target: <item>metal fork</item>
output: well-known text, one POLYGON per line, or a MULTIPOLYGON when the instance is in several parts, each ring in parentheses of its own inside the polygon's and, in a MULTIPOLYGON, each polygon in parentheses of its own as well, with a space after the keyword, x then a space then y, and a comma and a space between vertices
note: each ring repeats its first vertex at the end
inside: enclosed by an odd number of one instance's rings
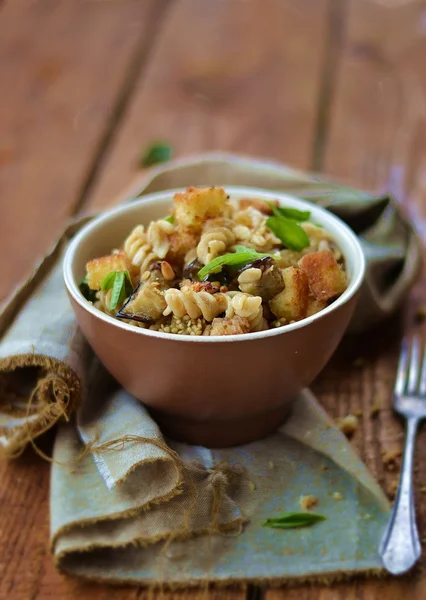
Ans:
POLYGON ((413 463, 416 433, 420 421, 426 417, 426 354, 421 346, 418 338, 414 338, 411 345, 411 353, 407 339, 403 340, 394 394, 394 409, 407 420, 405 446, 400 479, 393 509, 385 532, 379 547, 379 553, 386 569, 393 574, 401 574, 409 570, 415 563, 421 555, 421 549, 415 516, 413 485, 413 463))

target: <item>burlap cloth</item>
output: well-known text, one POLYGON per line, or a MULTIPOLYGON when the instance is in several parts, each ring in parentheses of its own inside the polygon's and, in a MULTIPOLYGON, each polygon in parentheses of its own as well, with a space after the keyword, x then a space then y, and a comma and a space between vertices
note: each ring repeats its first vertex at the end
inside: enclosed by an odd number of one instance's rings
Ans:
MULTIPOLYGON (((292 416, 274 436, 245 446, 221 451, 183 445, 165 439, 142 405, 115 384, 94 357, 77 329, 62 282, 61 259, 68 239, 90 217, 85 217, 69 226, 50 254, 43 260, 30 279, 20 287, 2 309, 0 323, 0 450, 7 459, 17 455, 28 443, 61 419, 53 455, 51 487, 51 539, 54 561, 59 568, 72 574, 104 581, 188 586, 212 581, 223 584, 248 581, 278 583, 310 579, 328 580, 354 574, 381 571, 376 549, 389 509, 385 496, 357 456, 308 391, 296 397, 292 416), (319 499, 318 510, 328 519, 311 528, 282 531, 261 527, 266 518, 288 511, 298 511, 300 495, 313 494, 319 499)), ((338 186, 276 164, 233 156, 214 154, 172 163, 152 171, 130 190, 128 199, 150 192, 190 185, 247 185, 288 192, 325 205, 349 223, 360 236, 369 265, 359 307, 351 326, 353 330, 364 329, 396 310, 414 281, 420 265, 420 245, 410 224, 405 221, 393 200, 338 186)))

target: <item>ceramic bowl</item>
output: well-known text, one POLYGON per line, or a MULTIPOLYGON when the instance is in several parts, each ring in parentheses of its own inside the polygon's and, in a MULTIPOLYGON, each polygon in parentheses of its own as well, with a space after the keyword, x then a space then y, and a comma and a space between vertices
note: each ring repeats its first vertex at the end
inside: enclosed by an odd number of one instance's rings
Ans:
POLYGON ((106 212, 85 225, 71 242, 64 260, 64 278, 74 312, 81 329, 100 360, 121 385, 148 407, 165 435, 181 441, 215 447, 224 447, 249 442, 271 433, 282 423, 289 412, 293 398, 317 376, 334 352, 346 329, 353 313, 365 270, 364 256, 357 237, 341 220, 322 208, 285 194, 274 193, 253 188, 226 186, 228 193, 235 198, 252 196, 269 200, 277 198, 282 205, 311 211, 313 221, 320 224, 333 235, 345 258, 349 282, 348 288, 335 302, 320 312, 303 320, 280 328, 237 336, 191 337, 168 334, 137 328, 102 313, 85 300, 77 287, 85 275, 85 265, 88 260, 111 252, 114 247, 118 247, 136 224, 146 224, 167 214, 176 189, 148 195, 141 199, 106 212))

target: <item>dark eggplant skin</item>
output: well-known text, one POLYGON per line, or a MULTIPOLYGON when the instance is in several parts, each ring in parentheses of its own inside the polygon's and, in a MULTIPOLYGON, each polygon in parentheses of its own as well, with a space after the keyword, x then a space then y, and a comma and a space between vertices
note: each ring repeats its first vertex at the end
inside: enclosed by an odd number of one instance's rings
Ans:
POLYGON ((264 257, 257 259, 250 263, 246 264, 238 270, 235 274, 236 279, 238 279, 238 276, 244 271, 250 268, 259 268, 265 270, 270 267, 271 267, 275 264, 275 260, 270 257, 264 257))
MULTIPOLYGON (((224 265, 221 271, 207 276, 203 281, 217 281, 222 285, 226 286, 231 291, 239 291, 238 280, 238 275, 245 270, 251 268, 260 268, 264 270, 268 267, 272 267, 276 262, 270 257, 264 257, 248 263, 241 267, 237 268, 233 266, 224 265)), ((200 269, 202 266, 200 262, 200 269)))
POLYGON ((152 323, 154 320, 147 317, 129 313, 124 312, 126 308, 131 302, 137 294, 140 288, 141 284, 138 284, 129 297, 126 302, 122 307, 116 314, 115 317, 128 320, 132 320, 144 323, 152 323))
POLYGON ((182 277, 184 279, 188 279, 192 281, 199 281, 198 275, 198 271, 203 267, 203 265, 197 258, 183 268, 182 277))
POLYGON ((122 319, 133 320, 144 323, 152 323, 161 317, 163 312, 167 305, 162 292, 171 287, 171 282, 165 280, 161 271, 161 261, 157 261, 149 266, 148 271, 151 273, 148 279, 140 282, 121 309, 115 316, 122 319))

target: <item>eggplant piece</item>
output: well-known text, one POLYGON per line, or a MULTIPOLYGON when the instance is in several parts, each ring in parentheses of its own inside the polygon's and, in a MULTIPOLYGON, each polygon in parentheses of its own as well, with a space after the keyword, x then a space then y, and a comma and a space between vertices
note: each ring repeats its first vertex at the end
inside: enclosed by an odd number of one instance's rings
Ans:
POLYGON ((198 273, 200 269, 204 266, 197 258, 191 262, 183 268, 182 277, 184 279, 188 279, 192 281, 199 281, 198 277, 198 273))
POLYGON ((150 264, 149 271, 149 278, 141 282, 133 292, 127 301, 116 315, 118 318, 134 320, 145 323, 151 323, 160 318, 167 305, 163 292, 171 287, 171 282, 166 280, 163 275, 161 269, 161 261, 150 264))
POLYGON ((153 285, 154 282, 140 284, 134 291, 122 308, 115 316, 119 318, 133 320, 145 323, 151 323, 161 317, 163 312, 167 306, 165 299, 158 286, 153 285))
POLYGON ((242 292, 261 297, 263 301, 268 301, 281 292, 285 286, 281 271, 277 265, 275 260, 269 257, 265 257, 257 260, 245 266, 239 270, 237 280, 239 288, 242 292), (261 271, 261 277, 255 281, 245 282, 240 282, 239 278, 242 273, 250 269, 257 269, 261 271))

